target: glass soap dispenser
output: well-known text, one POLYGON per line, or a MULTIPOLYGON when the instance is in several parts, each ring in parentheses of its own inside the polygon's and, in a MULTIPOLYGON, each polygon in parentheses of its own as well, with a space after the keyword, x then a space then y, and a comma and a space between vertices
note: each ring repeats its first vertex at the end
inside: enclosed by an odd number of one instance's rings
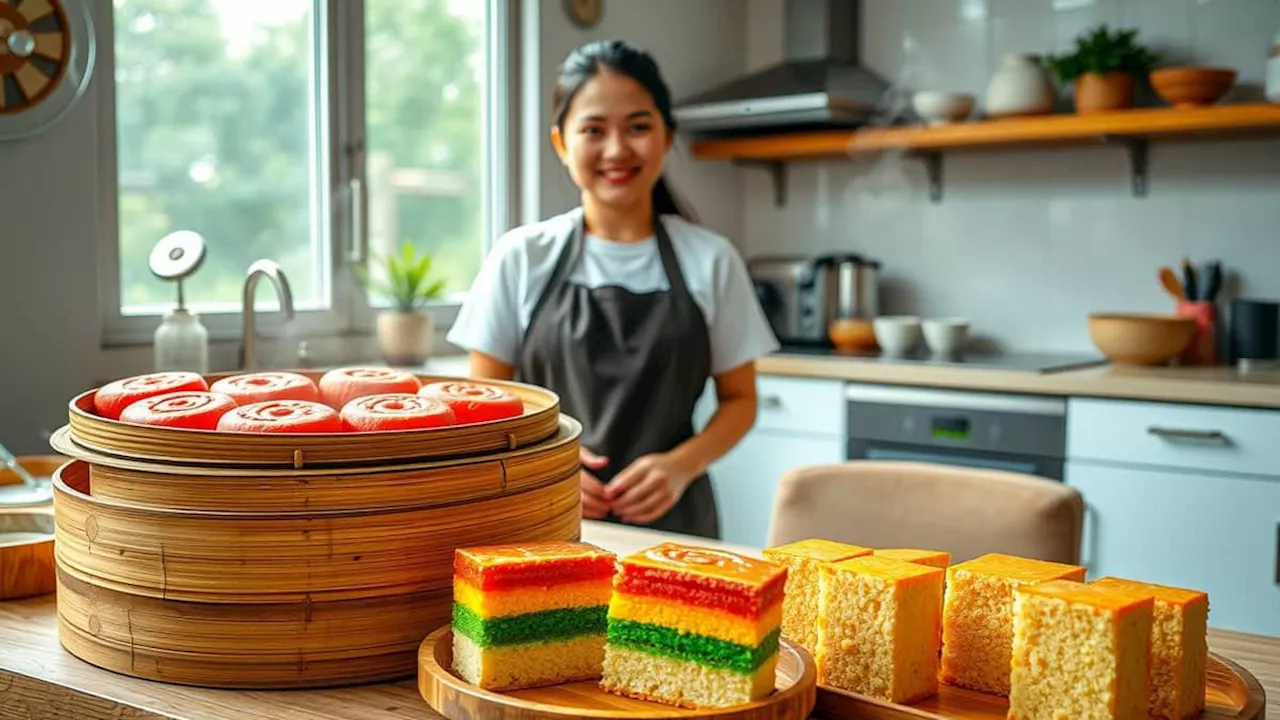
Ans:
POLYGON ((206 249, 205 241, 199 234, 189 231, 178 231, 165 236, 153 247, 149 260, 150 271, 158 278, 177 283, 177 306, 164 317, 154 336, 154 370, 158 372, 167 371, 188 371, 206 375, 208 371, 208 333, 196 314, 184 308, 183 280, 193 275, 203 262, 206 249))

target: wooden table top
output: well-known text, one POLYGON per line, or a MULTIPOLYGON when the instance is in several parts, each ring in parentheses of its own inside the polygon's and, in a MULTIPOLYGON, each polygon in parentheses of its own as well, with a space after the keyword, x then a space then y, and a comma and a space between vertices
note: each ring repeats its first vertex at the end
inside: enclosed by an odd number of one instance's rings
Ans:
MULTIPOLYGON (((324 690, 288 691, 241 691, 213 690, 165 684, 118 675, 84 663, 63 650, 58 641, 54 596, 20 601, 0 602, 0 718, 20 720, 58 718, 93 720, 128 718, 162 718, 168 720, 306 720, 427 720, 440 718, 419 696, 413 681, 324 690)), ((1253 673, 1267 691, 1269 716, 1280 717, 1280 639, 1210 630, 1210 649, 1235 661, 1253 673)), ((623 555, 680 536, 593 522, 584 522, 583 539, 623 555)), ((684 537, 687 542, 723 547, 754 555, 749 549, 684 537)))

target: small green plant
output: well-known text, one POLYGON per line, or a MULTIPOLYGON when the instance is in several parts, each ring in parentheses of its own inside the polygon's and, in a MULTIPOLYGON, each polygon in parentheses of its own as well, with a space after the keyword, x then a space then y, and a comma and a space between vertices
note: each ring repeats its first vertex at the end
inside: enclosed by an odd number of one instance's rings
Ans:
POLYGON ((1140 77, 1149 73, 1158 64, 1158 56, 1135 41, 1138 31, 1133 29, 1111 31, 1106 24, 1102 24, 1077 37, 1074 51, 1066 54, 1047 56, 1045 66, 1064 82, 1070 82, 1087 73, 1102 74, 1113 72, 1121 72, 1140 77))
POLYGON ((401 312, 413 312, 441 295, 445 284, 443 279, 431 279, 432 258, 428 251, 419 255, 411 242, 404 240, 398 253, 392 253, 386 256, 371 254, 369 261, 382 269, 381 275, 370 272, 365 266, 356 266, 357 277, 368 290, 388 300, 394 309, 401 312))

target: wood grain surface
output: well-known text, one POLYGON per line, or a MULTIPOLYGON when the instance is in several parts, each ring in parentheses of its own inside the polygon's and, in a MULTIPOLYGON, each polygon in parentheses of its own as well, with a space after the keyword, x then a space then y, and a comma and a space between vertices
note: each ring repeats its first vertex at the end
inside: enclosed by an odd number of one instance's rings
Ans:
POLYGON ((419 659, 419 691, 430 706, 450 719, 481 718, 488 720, 563 720, 567 718, 599 718, 649 720, 660 718, 698 718, 704 720, 804 720, 814 706, 817 669, 810 654, 784 638, 780 646, 774 693, 759 701, 728 708, 691 710, 617 695, 602 690, 594 680, 500 693, 487 691, 459 679, 452 671, 452 632, 447 626, 433 633, 422 643, 419 659))
MULTIPOLYGON (((216 690, 152 682, 105 671, 77 659, 58 645, 56 604, 51 596, 0 603, 0 716, 8 720, 113 720, 117 718, 157 718, 165 720, 438 720, 440 716, 421 699, 415 681, 321 690, 271 691, 216 690)), ((1210 629, 1210 650, 1241 665, 1255 676, 1267 693, 1268 716, 1280 718, 1280 639, 1210 629)), ((753 555, 749 549, 629 527, 584 521, 582 538, 622 555, 671 539, 717 546, 753 555)))

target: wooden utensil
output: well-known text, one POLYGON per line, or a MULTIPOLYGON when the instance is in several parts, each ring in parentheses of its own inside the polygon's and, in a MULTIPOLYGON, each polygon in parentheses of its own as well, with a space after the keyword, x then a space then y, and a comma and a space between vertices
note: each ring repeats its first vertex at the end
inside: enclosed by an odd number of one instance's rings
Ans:
POLYGON ((1172 268, 1168 266, 1162 266, 1158 273, 1161 284, 1169 294, 1177 300, 1181 300, 1185 299, 1181 286, 1172 268))
POLYGON ((781 640, 774 692, 762 700, 733 707, 691 710, 658 703, 618 696, 600 689, 598 682, 586 681, 501 693, 488 691, 463 681, 452 672, 452 631, 448 625, 427 636, 419 652, 419 693, 433 709, 448 718, 485 718, 491 720, 560 720, 570 718, 654 719, 661 718, 699 718, 703 720, 804 720, 814 707, 817 670, 811 655, 785 638, 781 640))

